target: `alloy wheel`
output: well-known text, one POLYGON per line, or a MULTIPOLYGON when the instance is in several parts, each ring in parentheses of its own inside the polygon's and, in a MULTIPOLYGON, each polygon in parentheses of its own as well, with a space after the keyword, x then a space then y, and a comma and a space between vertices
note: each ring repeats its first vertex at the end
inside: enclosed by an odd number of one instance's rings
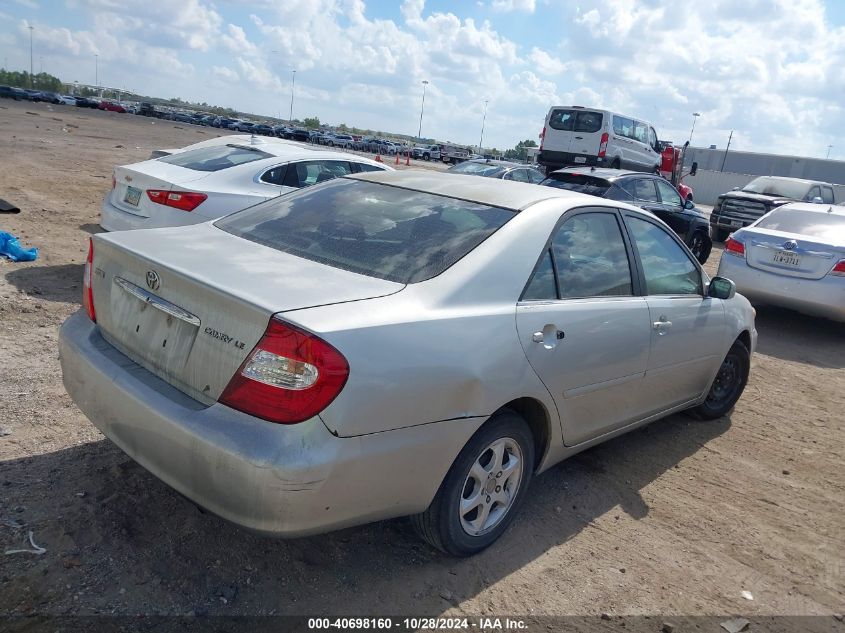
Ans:
POLYGON ((475 460, 466 478, 459 502, 459 517, 463 530, 471 536, 481 536, 494 528, 501 522, 512 506, 517 495, 523 474, 523 465, 524 461, 521 448, 515 440, 509 437, 503 437, 494 441, 485 448, 475 460))

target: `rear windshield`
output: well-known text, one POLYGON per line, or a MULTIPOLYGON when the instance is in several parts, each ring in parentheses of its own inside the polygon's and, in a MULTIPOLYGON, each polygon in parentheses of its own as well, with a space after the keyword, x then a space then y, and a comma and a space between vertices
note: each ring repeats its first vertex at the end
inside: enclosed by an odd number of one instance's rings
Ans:
POLYGON ((463 162, 447 170, 451 173, 466 174, 485 176, 492 176, 501 172, 503 168, 501 166, 483 163, 467 162, 463 162))
POLYGON ((845 243, 845 214, 823 213, 812 211, 806 211, 795 209, 777 209, 761 219, 756 226, 760 228, 785 232, 840 243, 845 243))
POLYGON ((254 148, 232 145, 206 147, 175 154, 157 159, 161 162, 172 164, 192 170, 208 172, 213 172, 243 164, 271 157, 273 155, 254 148))
POLYGON ((578 174, 556 174, 542 181, 541 184, 558 188, 596 196, 603 197, 608 190, 612 186, 610 182, 604 179, 586 175, 578 174))
POLYGON ((803 200, 807 193, 809 188, 807 183, 803 182, 798 182, 772 177, 758 177, 753 180, 742 189, 742 191, 773 196, 785 197, 797 200, 803 200))
POLYGON ((216 227, 245 239, 310 260, 373 277, 407 284, 426 280, 443 272, 467 254, 514 216, 513 211, 415 191, 350 179, 338 179, 300 192, 280 197, 236 213, 216 222, 216 227))
POLYGON ((599 131, 601 129, 603 121, 603 114, 599 112, 579 110, 563 109, 556 109, 551 114, 549 120, 549 126, 557 130, 591 133, 599 131))

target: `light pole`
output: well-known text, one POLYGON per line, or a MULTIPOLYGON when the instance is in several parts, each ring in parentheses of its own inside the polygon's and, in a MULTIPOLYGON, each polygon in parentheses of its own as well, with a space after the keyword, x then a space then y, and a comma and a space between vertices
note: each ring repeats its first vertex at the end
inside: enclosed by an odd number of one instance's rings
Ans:
POLYGON ((421 126, 423 117, 426 88, 428 84, 428 80, 422 80, 423 89, 422 98, 420 118, 419 122, 418 137, 420 140, 422 139, 421 134, 421 126))
POLYGON ((692 138, 694 130, 694 129, 697 119, 701 114, 697 112, 694 112, 693 115, 694 118, 688 143, 692 144, 691 143, 692 138))
POLYGON ((34 88, 33 87, 33 36, 34 27, 29 24, 30 36, 30 73, 29 77, 30 89, 34 88))
POLYGON ((833 146, 834 145, 828 145, 826 159, 829 159, 831 150, 833 146))
POLYGON ((294 97, 295 83, 295 76, 297 71, 294 69, 292 69, 292 74, 291 97, 289 119, 292 126, 293 122, 293 118, 292 116, 293 110, 294 97))
POLYGON ((97 91, 98 93, 99 91, 98 70, 98 54, 95 54, 95 84, 97 91))
POLYGON ((487 107, 489 100, 484 100, 484 112, 482 121, 481 132, 478 148, 479 148, 479 154, 483 153, 482 152, 482 145, 484 129, 485 124, 486 120, 486 113, 487 107))

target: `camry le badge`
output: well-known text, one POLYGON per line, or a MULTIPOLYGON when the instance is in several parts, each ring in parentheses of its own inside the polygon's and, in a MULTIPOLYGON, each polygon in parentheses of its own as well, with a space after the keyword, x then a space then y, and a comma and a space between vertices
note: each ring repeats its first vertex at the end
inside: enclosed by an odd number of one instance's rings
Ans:
POLYGON ((161 281, 158 273, 152 270, 148 270, 146 274, 146 283, 149 288, 154 291, 158 289, 160 286, 161 281))

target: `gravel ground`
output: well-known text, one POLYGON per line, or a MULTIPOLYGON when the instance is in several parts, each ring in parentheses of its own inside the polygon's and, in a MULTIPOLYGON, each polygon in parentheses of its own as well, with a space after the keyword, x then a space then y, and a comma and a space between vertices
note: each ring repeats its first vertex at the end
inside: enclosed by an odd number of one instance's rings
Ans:
MULTIPOLYGON (((204 512, 147 473, 97 432, 63 392, 57 356, 57 326, 79 307, 83 263, 113 166, 146 158, 152 148, 182 146, 219 133, 212 129, 70 107, 0 102, 0 196, 22 207, 20 216, 0 216, 0 229, 20 235, 24 245, 40 247, 39 260, 25 265, 0 260, 0 551, 23 547, 29 532, 46 553, 0 555, 0 615, 23 614, 308 614, 335 613, 492 614, 663 614, 830 615, 842 611, 845 586, 845 533, 842 510, 845 487, 845 327, 772 308, 758 313, 759 344, 748 388, 731 416, 706 424, 678 414, 584 453, 538 477, 520 517, 496 546, 467 561, 444 557, 417 540, 404 520, 388 521, 317 537, 286 541, 259 538, 204 512)), ((722 252, 717 247, 706 266, 712 273, 722 252)))

